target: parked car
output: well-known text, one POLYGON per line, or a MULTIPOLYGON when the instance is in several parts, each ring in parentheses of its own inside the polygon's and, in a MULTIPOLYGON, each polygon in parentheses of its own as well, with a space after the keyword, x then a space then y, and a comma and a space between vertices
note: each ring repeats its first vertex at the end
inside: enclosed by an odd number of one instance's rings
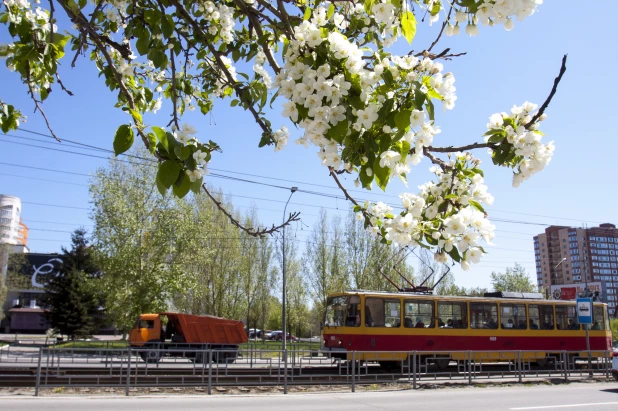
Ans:
POLYGON ((273 341, 277 340, 279 335, 283 333, 281 332, 283 331, 277 330, 271 332, 269 337, 266 337, 270 340, 274 340, 273 341))
POLYGON ((249 328, 249 337, 250 339, 261 338, 262 334, 262 330, 258 329, 251 328, 250 330, 249 328))
POLYGON ((267 340, 271 340, 272 335, 273 331, 271 330, 265 330, 263 333, 264 338, 267 340))
MULTIPOLYGON (((298 338, 294 336, 289 333, 287 333, 287 341, 296 342, 298 341, 298 338)), ((274 340, 277 341, 281 341, 282 339, 283 334, 284 333, 280 332, 275 336, 274 340)))

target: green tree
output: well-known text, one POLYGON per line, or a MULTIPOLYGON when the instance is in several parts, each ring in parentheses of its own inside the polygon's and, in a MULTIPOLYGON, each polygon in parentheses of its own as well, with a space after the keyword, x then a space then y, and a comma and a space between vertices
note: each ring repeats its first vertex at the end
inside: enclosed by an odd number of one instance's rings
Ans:
POLYGON ((71 249, 62 248, 63 252, 62 257, 63 263, 57 276, 52 277, 45 285, 45 293, 41 301, 50 308, 48 314, 52 328, 59 334, 65 334, 71 339, 92 335, 100 326, 103 322, 101 308, 101 297, 97 286, 91 283, 100 281, 96 277, 97 269, 92 256, 85 230, 81 228, 73 231, 71 249))
POLYGON ((302 265, 306 268, 306 278, 313 301, 313 306, 324 316, 328 294, 344 291, 348 284, 348 275, 345 262, 343 235, 338 218, 329 219, 326 211, 321 208, 318 220, 314 226, 306 246, 302 265))
MULTIPOLYGON (((92 208, 91 214, 94 224, 92 240, 97 252, 95 261, 103 273, 100 286, 106 298, 106 308, 118 329, 125 331, 131 328, 139 314, 165 311, 174 292, 182 290, 185 278, 182 266, 184 256, 182 252, 184 244, 174 238, 179 226, 186 220, 180 217, 170 196, 163 197, 158 193, 153 181, 156 170, 151 163, 132 158, 126 162, 110 161, 109 166, 97 170, 90 183, 90 192, 92 208)), ((145 154, 142 150, 133 152, 139 156, 145 154)))
POLYGON ((611 318, 610 321, 610 328, 612 336, 612 341, 618 341, 618 318, 611 318))
POLYGON ((493 290, 497 292, 537 292, 538 288, 537 286, 528 275, 525 269, 521 264, 515 263, 514 267, 507 267, 505 273, 496 272, 492 272, 491 277, 491 281, 493 286, 493 290))

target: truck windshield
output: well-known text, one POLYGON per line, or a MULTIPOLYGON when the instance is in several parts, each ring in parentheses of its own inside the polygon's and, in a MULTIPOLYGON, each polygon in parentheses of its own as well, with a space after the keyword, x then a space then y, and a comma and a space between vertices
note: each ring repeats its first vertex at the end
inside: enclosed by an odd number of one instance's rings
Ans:
POLYGON ((360 326, 360 312, 359 308, 360 298, 359 296, 341 296, 337 297, 328 297, 326 311, 325 326, 360 326))
POLYGON ((154 328, 154 321, 152 320, 139 320, 138 324, 138 328, 154 328))

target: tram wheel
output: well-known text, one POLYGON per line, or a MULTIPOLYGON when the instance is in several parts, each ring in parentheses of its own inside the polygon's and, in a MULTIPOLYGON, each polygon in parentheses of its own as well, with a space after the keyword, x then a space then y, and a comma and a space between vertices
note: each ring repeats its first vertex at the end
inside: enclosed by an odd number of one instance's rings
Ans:
POLYGON ((448 358, 438 358, 440 359, 436 359, 435 363, 438 368, 441 369, 445 369, 449 366, 450 362, 450 359, 448 358))
POLYGON ((540 367, 544 367, 548 365, 549 361, 549 358, 544 358, 540 359, 536 359, 535 364, 540 367))
POLYGON ((394 369, 400 366, 400 362, 394 361, 379 361, 378 364, 383 368, 390 369, 394 369))

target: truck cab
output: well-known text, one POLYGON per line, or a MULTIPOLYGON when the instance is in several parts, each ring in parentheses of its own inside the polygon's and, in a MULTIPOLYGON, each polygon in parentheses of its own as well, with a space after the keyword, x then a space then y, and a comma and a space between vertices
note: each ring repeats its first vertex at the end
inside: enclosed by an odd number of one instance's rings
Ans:
POLYGON ((139 316, 134 329, 130 330, 129 337, 130 345, 136 347, 142 347, 149 342, 163 342, 162 335, 162 322, 160 314, 143 314, 139 316))

